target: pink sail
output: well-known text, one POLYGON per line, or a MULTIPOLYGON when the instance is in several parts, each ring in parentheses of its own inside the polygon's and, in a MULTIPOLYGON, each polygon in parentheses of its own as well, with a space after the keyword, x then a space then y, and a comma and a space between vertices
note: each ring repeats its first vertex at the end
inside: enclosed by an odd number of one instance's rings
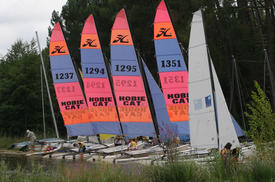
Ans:
POLYGON ((80 52, 81 50, 81 60, 83 77, 84 89, 88 106, 88 112, 89 120, 93 123, 94 132, 97 134, 121 134, 120 126, 115 104, 114 98, 112 92, 108 75, 108 71, 106 67, 102 53, 100 44, 93 15, 90 15, 87 19, 83 28, 81 39, 80 52))
POLYGON ((60 110, 69 136, 88 135, 92 135, 94 134, 92 126, 88 118, 87 107, 86 102, 82 93, 80 86, 69 52, 68 48, 66 43, 59 23, 57 23, 53 29, 50 41, 50 50, 49 48, 51 69, 54 86, 60 110))
POLYGON ((183 140, 189 140, 189 116, 188 109, 189 111, 188 96, 188 74, 186 66, 179 46, 174 28, 169 16, 169 14, 165 2, 162 0, 159 5, 156 12, 154 24, 154 40, 157 63, 159 72, 159 76, 167 108, 170 120, 177 128, 177 135, 183 140))
POLYGON ((111 52, 112 72, 113 78, 114 88, 119 114, 120 119, 124 133, 129 137, 144 136, 155 136, 156 134, 148 102, 148 99, 145 90, 144 85, 136 55, 130 30, 128 24, 126 14, 123 8, 117 15, 114 23, 112 28, 111 39, 111 52))

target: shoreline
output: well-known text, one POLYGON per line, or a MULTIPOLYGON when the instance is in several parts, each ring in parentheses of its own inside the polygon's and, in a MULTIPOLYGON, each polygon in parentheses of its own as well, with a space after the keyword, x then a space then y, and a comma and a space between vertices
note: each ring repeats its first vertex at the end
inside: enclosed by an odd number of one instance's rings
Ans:
POLYGON ((23 155, 24 156, 30 152, 25 152, 12 150, 6 149, 0 149, 0 155, 4 155, 2 154, 9 155, 23 155))

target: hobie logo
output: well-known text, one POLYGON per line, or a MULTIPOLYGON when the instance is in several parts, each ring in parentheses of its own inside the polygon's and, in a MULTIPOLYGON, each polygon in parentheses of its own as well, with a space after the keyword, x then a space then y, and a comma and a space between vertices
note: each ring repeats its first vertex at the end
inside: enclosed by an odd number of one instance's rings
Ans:
POLYGON ((87 47, 85 46, 92 47, 97 47, 97 45, 95 41, 96 41, 96 39, 92 39, 94 40, 88 38, 88 40, 87 38, 84 44, 82 44, 82 47, 87 47))
POLYGON ((158 37, 162 37, 160 36, 167 37, 171 37, 172 35, 173 34, 171 33, 170 31, 168 35, 168 31, 171 29, 169 28, 160 28, 159 33, 155 36, 158 37))
POLYGON ((100 44, 97 34, 82 34, 80 47, 83 49, 100 49, 100 44))
POLYGON ((63 50, 63 46, 55 46, 53 52, 52 50, 51 54, 55 54, 66 53, 66 52, 67 51, 63 50))
POLYGON ((119 34, 115 37, 117 38, 111 42, 116 43, 129 43, 129 42, 128 38, 126 41, 125 38, 129 35, 124 35, 126 36, 119 34))
POLYGON ((110 40, 111 45, 133 45, 132 39, 131 36, 130 32, 127 28, 127 30, 112 30, 111 41, 110 40))
POLYGON ((166 22, 168 23, 155 23, 154 26, 154 38, 155 40, 162 39, 172 39, 176 38, 176 36, 174 30, 174 29, 171 22, 166 22))
POLYGON ((50 45, 50 51, 49 51, 51 56, 61 55, 65 55, 69 54, 69 52, 65 42, 63 41, 59 41, 55 42, 51 42, 50 45))

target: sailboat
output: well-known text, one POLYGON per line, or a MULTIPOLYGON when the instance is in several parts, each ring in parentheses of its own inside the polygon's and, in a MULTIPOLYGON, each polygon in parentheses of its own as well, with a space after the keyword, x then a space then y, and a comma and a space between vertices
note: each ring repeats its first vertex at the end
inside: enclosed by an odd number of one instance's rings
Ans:
POLYGON ((59 23, 56 23, 52 31, 50 42, 49 50, 51 70, 55 91, 61 113, 67 130, 68 136, 77 136, 82 135, 89 136, 94 135, 93 127, 88 117, 87 110, 87 105, 82 92, 71 58, 69 52, 68 48, 66 43, 59 23))
POLYGON ((240 145, 235 128, 222 91, 218 78, 207 47, 205 36, 202 13, 200 9, 194 13, 192 21, 189 45, 189 110, 190 132, 190 143, 193 148, 202 149, 219 148, 220 151, 227 143, 231 143, 233 148, 239 147, 240 145))
POLYGON ((168 12, 165 2, 162 0, 158 6, 156 12, 154 23, 154 40, 156 57, 161 85, 167 108, 170 120, 176 128, 176 133, 182 140, 189 141, 189 120, 188 109, 189 105, 188 100, 188 73, 187 68, 184 61, 181 50, 179 46, 175 31, 168 12))
POLYGON ((120 119, 124 133, 127 137, 148 136, 154 137, 160 135, 161 138, 165 140, 169 137, 167 131, 170 125, 167 110, 165 113, 165 106, 159 89, 157 89, 157 85, 147 69, 143 70, 143 62, 138 60, 140 59, 136 54, 125 11, 123 8, 117 15, 112 28, 111 39, 111 55, 112 75, 114 86, 114 90, 120 119), (147 76, 148 80, 145 77, 147 76))
POLYGON ((92 13, 87 19, 84 25, 81 37, 81 43, 80 48, 82 69, 84 86, 84 89, 88 106, 88 119, 92 122, 94 133, 99 134, 111 134, 120 135, 122 134, 118 117, 117 113, 114 99, 109 79, 108 71, 105 64, 98 36, 94 19, 92 13))

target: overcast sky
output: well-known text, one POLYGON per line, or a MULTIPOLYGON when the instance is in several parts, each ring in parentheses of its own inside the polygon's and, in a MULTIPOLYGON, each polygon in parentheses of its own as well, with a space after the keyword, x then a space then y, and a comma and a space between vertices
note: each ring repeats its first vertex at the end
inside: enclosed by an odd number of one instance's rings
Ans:
POLYGON ((43 49, 46 45, 46 39, 48 35, 48 28, 50 24, 51 15, 53 10, 61 12, 62 7, 66 2, 68 0, 0 0, 0 57, 4 56, 7 52, 7 51, 16 40, 21 39, 29 42, 33 38, 35 38, 35 31, 38 31, 41 46, 43 49))

